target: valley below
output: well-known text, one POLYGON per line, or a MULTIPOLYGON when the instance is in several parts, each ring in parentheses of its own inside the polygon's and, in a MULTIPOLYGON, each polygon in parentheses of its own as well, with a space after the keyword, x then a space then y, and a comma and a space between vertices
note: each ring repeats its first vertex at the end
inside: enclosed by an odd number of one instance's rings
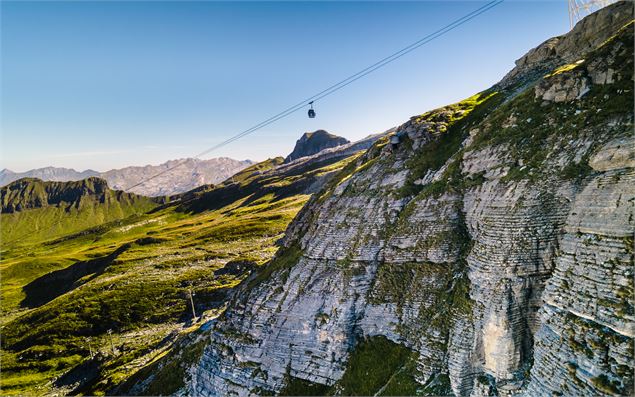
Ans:
MULTIPOLYGON (((168 353, 174 342, 188 337, 207 321, 222 312, 233 289, 249 274, 265 264, 276 252, 275 241, 282 236, 287 225, 307 200, 311 192, 347 163, 349 157, 336 155, 316 163, 300 162, 278 171, 282 158, 268 160, 245 170, 223 184, 172 198, 170 202, 110 190, 102 179, 93 178, 78 182, 44 182, 37 180, 20 180, 3 188, 3 205, 2 234, 3 244, 0 272, 2 277, 2 394, 47 394, 53 392, 92 394, 113 393, 120 384, 138 370, 168 353), (57 203, 16 211, 37 190, 48 184, 62 190, 65 198, 57 203), (33 225, 42 233, 32 233, 33 225)), ((183 379, 175 381, 174 391, 183 379)))
POLYGON ((635 177, 633 8, 630 2, 617 2, 583 19, 567 34, 547 40, 516 61, 516 66, 494 86, 456 103, 416 115, 390 130, 353 143, 322 130, 302 135, 291 154, 248 165, 215 184, 204 184, 179 193, 143 195, 118 190, 98 175, 68 183, 21 178, 1 187, 1 387, 2 395, 168 395, 191 396, 311 395, 552 396, 632 396, 635 385, 635 307, 634 290, 635 177))

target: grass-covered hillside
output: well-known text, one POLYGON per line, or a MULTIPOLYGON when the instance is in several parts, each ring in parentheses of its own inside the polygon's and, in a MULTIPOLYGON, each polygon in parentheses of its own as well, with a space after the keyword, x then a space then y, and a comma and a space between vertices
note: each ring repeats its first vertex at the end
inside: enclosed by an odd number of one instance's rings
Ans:
MULTIPOLYGON (((0 382, 2 394, 48 394, 52 392, 92 394, 114 393, 129 378, 169 356, 174 341, 188 338, 204 321, 193 321, 192 302, 197 317, 212 318, 222 311, 229 292, 249 274, 267 262, 276 251, 275 243, 313 190, 350 161, 352 157, 332 156, 327 160, 316 159, 281 169, 282 158, 265 161, 244 170, 221 185, 204 187, 172 198, 165 204, 139 196, 113 191, 90 180, 52 186, 35 179, 17 181, 2 190, 3 205, 12 205, 11 210, 1 214, 2 238, 2 259, 0 264, 2 307, 2 375, 0 382)), ((181 383, 181 379, 173 373, 164 382, 181 383)))
POLYGON ((83 230, 87 228, 123 218, 133 214, 146 212, 157 206, 162 200, 158 198, 150 198, 109 188, 105 180, 94 177, 78 181, 64 182, 43 181, 35 178, 23 178, 0 188, 0 195, 2 219, 2 226, 0 233, 3 243, 3 249, 11 247, 16 243, 25 241, 36 242, 83 230))

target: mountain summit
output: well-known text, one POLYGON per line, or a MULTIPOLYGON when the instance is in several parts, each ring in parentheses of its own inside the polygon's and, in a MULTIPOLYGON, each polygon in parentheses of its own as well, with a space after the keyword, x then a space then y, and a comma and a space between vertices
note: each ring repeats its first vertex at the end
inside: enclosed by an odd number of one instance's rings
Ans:
POLYGON ((348 139, 335 135, 331 134, 324 130, 316 130, 318 131, 304 133, 300 139, 296 143, 294 150, 285 159, 285 163, 287 163, 302 157, 313 155, 325 149, 334 147, 349 143, 348 139))

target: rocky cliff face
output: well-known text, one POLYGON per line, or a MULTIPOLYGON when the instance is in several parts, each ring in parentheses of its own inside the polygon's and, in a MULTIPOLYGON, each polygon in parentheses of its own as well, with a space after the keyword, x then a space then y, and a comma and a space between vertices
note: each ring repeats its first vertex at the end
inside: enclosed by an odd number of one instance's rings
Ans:
POLYGON ((285 162, 289 162, 299 158, 316 154, 326 149, 335 147, 349 143, 347 139, 329 133, 323 130, 316 130, 318 131, 304 133, 298 141, 297 141, 293 151, 286 157, 285 162))
POLYGON ((633 129, 633 44, 632 3, 618 3, 593 15, 598 24, 583 21, 572 32, 533 49, 501 83, 462 102, 415 117, 396 129, 402 140, 395 146, 382 138, 313 197, 288 228, 278 255, 263 272, 247 280, 222 317, 210 325, 210 343, 192 370, 186 395, 312 394, 376 395, 452 394, 460 396, 505 395, 621 395, 633 393, 633 246, 635 190, 635 163, 633 129), (398 365, 391 366, 391 357, 399 356, 398 365))

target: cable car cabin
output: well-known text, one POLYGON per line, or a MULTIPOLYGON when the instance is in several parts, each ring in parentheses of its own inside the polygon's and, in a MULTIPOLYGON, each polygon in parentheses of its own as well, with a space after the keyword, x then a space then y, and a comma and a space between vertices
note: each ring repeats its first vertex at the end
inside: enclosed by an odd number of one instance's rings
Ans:
POLYGON ((314 110, 313 109, 309 109, 308 112, 308 117, 311 118, 315 118, 316 114, 314 110))
POLYGON ((390 136, 390 142, 393 148, 396 148, 398 144, 402 142, 403 138, 406 133, 405 131, 401 130, 390 136))

